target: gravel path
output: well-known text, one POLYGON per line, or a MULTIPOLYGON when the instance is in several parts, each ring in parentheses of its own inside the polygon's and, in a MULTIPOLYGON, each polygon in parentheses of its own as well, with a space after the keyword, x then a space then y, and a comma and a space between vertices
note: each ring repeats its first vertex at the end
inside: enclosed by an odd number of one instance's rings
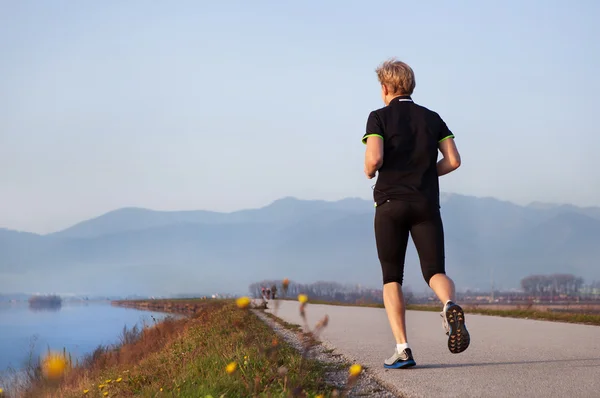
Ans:
MULTIPOLYGON (((348 378, 348 369, 352 363, 351 359, 347 357, 326 343, 321 343, 310 350, 309 357, 317 360, 331 366, 331 370, 326 375, 326 382, 331 385, 340 390, 344 388, 348 378)), ((370 374, 369 370, 364 370, 357 383, 348 394, 348 397, 398 398, 403 396, 401 395, 392 393, 389 388, 384 387, 383 384, 370 374)), ((303 349, 302 341, 298 333, 285 327, 280 323, 267 316, 263 311, 257 310, 252 310, 255 314, 272 328, 279 335, 294 348, 300 351, 303 349)))

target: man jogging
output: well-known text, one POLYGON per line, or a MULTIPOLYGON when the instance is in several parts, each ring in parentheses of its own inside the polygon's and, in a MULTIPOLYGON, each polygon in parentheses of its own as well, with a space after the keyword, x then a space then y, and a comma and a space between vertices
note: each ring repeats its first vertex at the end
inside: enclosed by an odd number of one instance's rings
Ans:
POLYGON ((460 167, 460 157, 455 144, 453 134, 438 114, 413 102, 411 96, 415 87, 414 71, 405 63, 392 59, 381 64, 376 70, 385 107, 371 112, 368 117, 366 128, 362 141, 366 145, 365 162, 365 174, 370 180, 379 174, 374 189, 375 212, 374 225, 377 251, 383 273, 383 296, 385 308, 396 343, 394 355, 384 361, 384 367, 397 369, 416 365, 407 339, 405 321, 405 307, 402 290, 405 256, 410 233, 418 253, 424 279, 444 305, 442 311, 443 325, 448 336, 448 347, 451 353, 460 353, 468 348, 470 341, 462 308, 455 303, 455 290, 453 281, 445 275, 445 255, 443 226, 440 213, 438 177, 449 173, 460 167), (438 162, 438 150, 444 157, 438 162))

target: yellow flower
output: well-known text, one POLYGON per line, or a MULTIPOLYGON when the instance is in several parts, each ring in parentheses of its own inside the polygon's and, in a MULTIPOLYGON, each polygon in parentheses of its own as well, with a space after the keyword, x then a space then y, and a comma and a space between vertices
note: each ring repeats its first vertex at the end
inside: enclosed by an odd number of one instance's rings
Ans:
POLYGON ((55 379, 60 378, 63 374, 67 365, 66 361, 63 355, 55 353, 49 353, 47 357, 43 360, 42 367, 44 375, 49 379, 55 379))
POLYGON ((226 372, 229 374, 231 374, 235 372, 237 368, 237 363, 235 362, 230 362, 226 367, 226 372))
POLYGON ((4 389, 0 388, 0 396, 3 395, 3 390, 4 389))
POLYGON ((83 392, 83 394, 88 394, 89 390, 88 389, 84 389, 83 392))
POLYGON ((320 395, 316 395, 315 398, 324 398, 324 395, 322 394, 318 394, 320 395))
POLYGON ((108 392, 104 392, 103 395, 103 396, 107 396, 110 394, 108 392))
POLYGON ((355 364, 351 366, 349 372, 350 372, 350 376, 354 376, 353 377, 357 376, 361 373, 362 369, 361 365, 359 364, 355 364))
POLYGON ((299 302, 304 304, 305 303, 308 301, 308 296, 305 294, 299 294, 298 296, 298 300, 299 302))
POLYGON ((98 387, 100 389, 102 389, 106 386, 103 384, 99 384, 98 387))
POLYGON ((118 384, 119 383, 122 381, 122 378, 120 377, 115 380, 118 384))
POLYGON ((110 379, 109 379, 105 380, 106 385, 107 384, 109 384, 113 381, 110 379))
POLYGON ((250 298, 243 296, 245 297, 241 297, 236 300, 236 303, 239 308, 243 309, 247 308, 250 304, 251 302, 250 298))
POLYGON ((160 392, 164 391, 163 390, 162 386, 160 389, 160 392))

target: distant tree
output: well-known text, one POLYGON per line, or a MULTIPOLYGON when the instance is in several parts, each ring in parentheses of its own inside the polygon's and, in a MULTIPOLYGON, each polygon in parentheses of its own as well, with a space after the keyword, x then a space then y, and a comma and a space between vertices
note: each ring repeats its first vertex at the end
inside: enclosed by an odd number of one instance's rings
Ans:
POLYGON ((537 296, 546 296, 565 295, 570 296, 577 295, 581 289, 584 283, 583 278, 577 277, 571 274, 554 274, 550 275, 531 275, 526 277, 521 280, 521 287, 526 294, 537 296))

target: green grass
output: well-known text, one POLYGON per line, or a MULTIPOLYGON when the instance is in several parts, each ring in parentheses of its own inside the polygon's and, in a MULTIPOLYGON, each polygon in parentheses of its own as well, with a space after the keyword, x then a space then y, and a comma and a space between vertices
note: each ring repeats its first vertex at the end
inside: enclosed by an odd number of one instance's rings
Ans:
POLYGON ((296 324, 289 323, 273 314, 272 313, 264 312, 265 316, 266 316, 274 321, 278 323, 287 329, 295 332, 299 332, 302 331, 302 327, 300 325, 296 324))
POLYGON ((137 340, 123 345, 117 350, 102 350, 83 365, 70 370, 59 385, 50 385, 42 379, 32 386, 26 395, 33 397, 57 396, 68 397, 82 397, 84 390, 88 390, 86 397, 101 398, 106 391, 109 397, 207 397, 278 397, 299 396, 301 392, 310 397, 320 394, 329 396, 333 389, 325 383, 324 376, 328 369, 324 364, 305 358, 292 347, 278 337, 273 330, 250 311, 237 308, 232 300, 213 301, 203 302, 203 309, 192 317, 172 320, 155 326, 139 333, 137 340), (235 372, 228 374, 225 369, 229 363, 236 363, 235 372))

